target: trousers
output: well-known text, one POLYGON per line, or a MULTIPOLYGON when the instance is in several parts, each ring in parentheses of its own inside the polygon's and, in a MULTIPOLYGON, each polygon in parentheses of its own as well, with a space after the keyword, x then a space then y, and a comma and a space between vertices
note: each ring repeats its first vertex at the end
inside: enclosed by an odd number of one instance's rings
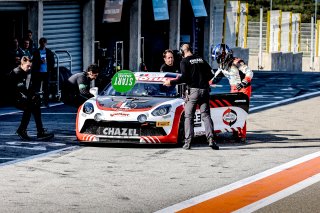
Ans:
POLYGON ((213 122, 211 118, 210 111, 209 98, 210 96, 209 89, 190 88, 188 96, 186 97, 185 112, 185 121, 184 125, 185 129, 185 141, 189 143, 190 143, 192 139, 194 136, 194 117, 196 109, 196 106, 199 105, 202 120, 204 124, 207 139, 212 138, 213 138, 213 133, 214 129, 213 122))
POLYGON ((34 118, 38 132, 42 130, 43 128, 43 126, 41 116, 41 111, 40 104, 29 101, 29 102, 23 112, 22 119, 19 128, 21 130, 26 130, 31 118, 31 114, 32 116, 33 114, 34 118))

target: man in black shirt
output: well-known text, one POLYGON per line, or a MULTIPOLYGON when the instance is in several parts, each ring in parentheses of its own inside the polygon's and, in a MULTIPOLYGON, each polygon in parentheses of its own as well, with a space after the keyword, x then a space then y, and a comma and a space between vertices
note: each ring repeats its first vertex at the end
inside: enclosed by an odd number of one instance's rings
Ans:
POLYGON ((179 71, 177 67, 175 66, 174 59, 174 54, 172 50, 170 49, 166 49, 168 50, 165 50, 163 54, 163 58, 165 63, 160 67, 160 72, 171 72, 178 73, 179 71))
POLYGON ((86 71, 84 72, 73 74, 63 86, 62 91, 62 100, 64 103, 78 107, 88 99, 94 96, 89 92, 90 88, 91 81, 96 79, 97 78, 99 73, 99 69, 97 65, 93 64, 88 67, 86 71))
POLYGON ((214 142, 214 135, 213 122, 211 118, 209 100, 210 94, 209 82, 214 76, 208 63, 200 57, 192 54, 191 48, 189 44, 183 44, 180 49, 180 52, 183 58, 180 64, 180 69, 182 74, 180 78, 173 80, 168 80, 164 81, 164 85, 167 86, 184 83, 186 83, 188 88, 187 92, 185 108, 185 143, 183 147, 185 149, 190 149, 190 145, 192 140, 194 136, 194 116, 197 104, 199 105, 202 119, 204 123, 207 140, 211 148, 218 150, 219 146, 214 142))

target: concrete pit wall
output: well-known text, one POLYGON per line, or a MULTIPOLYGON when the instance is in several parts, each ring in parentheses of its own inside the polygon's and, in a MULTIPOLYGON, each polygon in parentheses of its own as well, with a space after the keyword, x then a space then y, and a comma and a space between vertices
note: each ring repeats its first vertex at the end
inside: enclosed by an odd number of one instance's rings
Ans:
POLYGON ((258 67, 258 63, 259 59, 258 56, 254 55, 250 55, 249 67, 253 70, 277 71, 290 72, 302 72, 303 68, 302 65, 303 55, 302 53, 282 52, 273 52, 269 54, 267 53, 263 53, 262 58, 262 67, 258 67))

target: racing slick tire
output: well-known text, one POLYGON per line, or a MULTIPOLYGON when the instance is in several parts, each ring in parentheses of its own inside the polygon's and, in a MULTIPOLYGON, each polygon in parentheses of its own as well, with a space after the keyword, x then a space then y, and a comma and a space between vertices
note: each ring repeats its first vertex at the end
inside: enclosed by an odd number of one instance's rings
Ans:
POLYGON ((184 115, 185 114, 181 115, 181 117, 178 130, 177 144, 180 148, 181 147, 184 145, 185 134, 184 129, 184 115))
POLYGON ((233 137, 236 143, 239 143, 246 144, 247 142, 245 137, 240 137, 238 132, 236 131, 234 132, 233 133, 233 137))
POLYGON ((241 138, 239 137, 237 141, 240 143, 245 144, 247 143, 246 138, 241 138))

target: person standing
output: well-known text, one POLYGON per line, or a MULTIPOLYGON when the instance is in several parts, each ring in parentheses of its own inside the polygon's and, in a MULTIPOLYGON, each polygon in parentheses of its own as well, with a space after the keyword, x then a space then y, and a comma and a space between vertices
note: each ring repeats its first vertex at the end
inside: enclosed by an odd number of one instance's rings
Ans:
POLYGON ((39 39, 39 48, 34 52, 33 57, 33 62, 32 71, 35 78, 35 87, 39 93, 42 85, 43 99, 43 103, 46 107, 48 106, 49 96, 49 84, 50 74, 53 73, 54 69, 54 65, 55 61, 53 52, 48 48, 46 47, 47 45, 47 39, 43 37, 39 39))
POLYGON ((41 116, 40 100, 39 96, 34 88, 32 75, 30 70, 32 65, 31 61, 28 56, 23 56, 21 60, 21 64, 10 72, 10 79, 13 84, 15 88, 15 105, 18 109, 23 110, 22 120, 19 127, 15 133, 23 140, 30 141, 31 139, 27 133, 27 128, 30 121, 31 113, 34 117, 36 125, 37 131, 37 138, 41 140, 48 140, 54 137, 54 134, 47 132, 43 127, 41 116))
POLYGON ((25 38, 29 40, 29 50, 32 55, 33 53, 37 48, 37 45, 35 41, 34 43, 32 36, 33 38, 33 34, 31 30, 28 30, 26 35, 25 38))
POLYGON ((251 81, 253 77, 253 72, 245 63, 242 58, 233 57, 233 53, 231 49, 227 45, 222 43, 215 46, 212 50, 212 59, 217 61, 218 65, 218 69, 215 73, 214 77, 211 82, 214 84, 218 83, 224 76, 228 79, 231 89, 231 93, 237 92, 241 92, 247 95, 249 100, 250 100, 252 88, 251 87, 251 81))
POLYGON ((174 54, 172 50, 170 49, 168 49, 163 52, 164 65, 163 63, 161 67, 160 68, 160 72, 170 72, 179 73, 179 69, 175 66, 174 61, 174 54))
POLYGON ((21 48, 24 56, 26 56, 30 58, 31 59, 32 59, 32 55, 29 47, 30 43, 30 40, 26 38, 24 38, 23 41, 23 47, 21 48))
MULTIPOLYGON (((218 69, 215 73, 214 77, 211 81, 212 84, 216 84, 225 76, 229 81, 231 89, 230 93, 235 93, 239 92, 243 93, 247 95, 249 102, 250 100, 252 88, 251 83, 253 76, 253 72, 245 63, 241 58, 233 57, 233 53, 231 49, 227 45, 222 43, 215 46, 212 50, 212 59, 217 61, 218 65, 218 69)), ((233 133, 241 142, 245 142, 246 138, 246 122, 243 127, 240 131, 233 133)))
POLYGON ((9 72, 13 69, 20 65, 21 59, 24 54, 21 48, 20 49, 18 38, 14 37, 11 41, 10 47, 8 53, 8 62, 7 60, 8 66, 8 70, 9 72))
POLYGON ((213 122, 211 118, 209 101, 210 93, 209 80, 213 78, 213 73, 211 72, 211 68, 208 63, 199 56, 193 55, 190 44, 183 44, 180 49, 180 52, 183 58, 180 63, 180 69, 182 74, 179 78, 172 80, 165 80, 163 85, 168 86, 177 84, 186 83, 187 85, 187 92, 185 108, 185 143, 183 147, 185 149, 190 149, 192 140, 194 136, 194 116, 197 104, 199 105, 202 119, 205 128, 206 136, 209 146, 213 149, 218 150, 219 146, 215 143, 214 138, 214 133, 213 122))
POLYGON ((97 64, 92 64, 90 65, 89 65, 85 72, 77 73, 72 75, 64 84, 62 90, 62 101, 66 104, 78 107, 91 97, 93 97, 93 95, 89 92, 91 83, 94 80, 98 77, 100 70, 97 64))

